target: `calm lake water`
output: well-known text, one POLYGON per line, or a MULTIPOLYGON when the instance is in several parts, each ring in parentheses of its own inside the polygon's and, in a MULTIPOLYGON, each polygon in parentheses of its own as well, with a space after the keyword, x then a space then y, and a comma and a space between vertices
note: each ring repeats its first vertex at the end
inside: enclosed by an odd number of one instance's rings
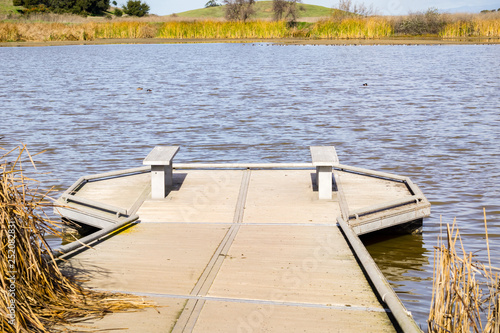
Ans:
POLYGON ((486 258, 482 209, 486 209, 494 264, 500 267, 500 46, 278 46, 267 44, 188 44, 184 45, 120 45, 25 48, 0 48, 0 147, 11 148, 23 141, 34 152, 48 150, 36 157, 43 186, 54 186, 63 191, 82 175, 141 166, 142 160, 155 144, 182 145, 176 160, 180 162, 310 162, 308 145, 336 145, 341 163, 409 176, 423 191, 432 204, 432 216, 424 221, 423 234, 369 242, 368 249, 417 321, 424 327, 431 299, 433 250, 440 232, 440 221, 451 223, 456 216, 467 250, 476 251, 480 260, 486 258))

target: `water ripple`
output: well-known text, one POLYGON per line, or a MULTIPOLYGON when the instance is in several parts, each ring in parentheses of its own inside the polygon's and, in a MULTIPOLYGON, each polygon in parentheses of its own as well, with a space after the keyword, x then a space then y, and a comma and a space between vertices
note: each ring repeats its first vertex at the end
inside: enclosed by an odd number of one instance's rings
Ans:
MULTIPOLYGON (((451 222, 456 216, 468 250, 480 250, 479 259, 485 255, 482 207, 486 207, 492 240, 500 237, 500 188, 499 145, 500 65, 499 46, 359 46, 355 47, 305 46, 272 47, 259 43, 254 47, 236 44, 120 45, 21 48, 0 48, 0 98, 1 104, 0 145, 7 149, 23 141, 33 152, 48 150, 37 158, 43 183, 63 190, 82 175, 137 166, 156 143, 182 145, 177 161, 250 162, 309 162, 308 145, 335 145, 342 163, 410 176, 420 186, 433 205, 432 216, 424 222, 424 235, 377 241, 368 248, 420 325, 424 325, 430 301, 432 272, 432 251, 440 232, 440 221, 451 222)), ((492 244, 492 251, 500 252, 500 241, 492 244)), ((500 258, 495 256, 495 264, 500 267, 500 258)))

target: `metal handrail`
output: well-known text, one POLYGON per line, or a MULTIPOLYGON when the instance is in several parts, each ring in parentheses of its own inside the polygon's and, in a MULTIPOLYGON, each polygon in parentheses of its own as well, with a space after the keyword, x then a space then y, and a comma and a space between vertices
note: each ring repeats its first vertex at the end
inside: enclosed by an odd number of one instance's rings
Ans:
POLYGON ((137 215, 133 215, 118 223, 109 226, 80 239, 56 249, 52 251, 53 258, 59 258, 71 252, 84 247, 88 247, 92 242, 97 241, 115 231, 126 226, 134 221, 138 220, 139 216, 137 215))
POLYGON ((422 198, 414 195, 413 196, 401 199, 385 202, 380 204, 374 205, 360 209, 349 211, 349 218, 362 216, 367 215, 381 211, 394 208, 399 206, 403 206, 408 204, 421 202, 422 198))
POLYGON ((348 171, 375 177, 395 180, 396 181, 402 182, 406 181, 407 177, 397 175, 389 173, 376 171, 371 170, 362 168, 340 164, 336 166, 333 167, 337 170, 342 171, 348 171))
POLYGON ((411 315, 406 309, 397 295, 383 274, 379 269, 377 265, 359 238, 348 224, 342 217, 338 217, 337 220, 349 242, 370 280, 383 301, 388 307, 402 330, 406 333, 420 333, 422 332, 411 315))
POLYGON ((92 207, 97 209, 111 212, 122 215, 128 215, 128 213, 126 209, 106 204, 89 199, 69 194, 65 194, 67 195, 62 195, 61 198, 66 202, 70 201, 92 207))

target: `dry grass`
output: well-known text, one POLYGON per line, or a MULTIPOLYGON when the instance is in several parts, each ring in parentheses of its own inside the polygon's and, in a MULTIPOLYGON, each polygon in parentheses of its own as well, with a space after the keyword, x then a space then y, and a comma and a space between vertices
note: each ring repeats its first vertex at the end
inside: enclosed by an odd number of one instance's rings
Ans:
POLYGON ((467 253, 463 246, 459 232, 454 222, 452 226, 447 225, 447 235, 446 240, 440 239, 434 255, 434 278, 432 304, 428 322, 428 330, 433 333, 464 332, 475 332, 496 333, 500 332, 500 279, 498 273, 499 269, 494 269, 491 265, 486 219, 485 215, 486 241, 488 252, 488 266, 475 260, 472 253, 467 253))
POLYGON ((387 17, 393 27, 395 35, 404 35, 408 36, 417 35, 435 35, 444 38, 477 37, 489 37, 500 38, 500 12, 489 13, 473 14, 467 13, 445 14, 428 15, 428 13, 414 13, 404 16, 395 16, 387 17))
POLYGON ((388 20, 382 17, 370 17, 366 18, 362 17, 350 17, 340 20, 326 20, 318 22, 312 26, 308 36, 315 38, 338 38, 342 39, 351 38, 374 38, 389 37, 393 35, 393 29, 388 20))
POLYGON ((282 38, 295 37, 329 39, 371 39, 402 36, 432 36, 444 38, 478 37, 491 38, 500 38, 500 13, 478 14, 441 14, 429 11, 425 13, 414 13, 410 15, 394 17, 361 16, 333 17, 317 21, 290 26, 285 23, 266 20, 257 20, 245 22, 228 22, 221 19, 201 20, 168 16, 150 16, 142 18, 134 18, 128 17, 108 19, 104 18, 85 18, 74 15, 59 15, 48 13, 33 14, 26 18, 0 21, 0 42, 45 41, 81 41, 102 38, 116 39, 123 38, 196 38, 205 39, 248 38, 282 38))
POLYGON ((159 29, 157 37, 164 38, 218 38, 222 39, 231 38, 283 38, 289 36, 289 30, 285 21, 276 22, 264 21, 236 22, 206 21, 200 21, 198 22, 176 22, 164 23, 159 29))
POLYGON ((69 325, 84 317, 102 317, 105 313, 141 308, 148 306, 136 298, 126 299, 115 294, 91 291, 82 288, 74 281, 61 272, 44 237, 48 234, 58 235, 58 224, 50 219, 43 213, 43 209, 51 206, 51 201, 48 196, 49 192, 42 192, 32 187, 37 183, 26 177, 23 170, 25 162, 32 163, 32 159, 26 147, 22 146, 0 156, 0 236, 1 242, 0 277, 0 331, 8 333, 21 332, 33 333, 66 330, 65 325, 69 325))
POLYGON ((440 36, 445 38, 466 37, 493 37, 497 38, 500 37, 500 12, 494 12, 496 13, 491 13, 471 15, 461 14, 453 15, 449 15, 446 21, 448 22, 440 32, 440 36))

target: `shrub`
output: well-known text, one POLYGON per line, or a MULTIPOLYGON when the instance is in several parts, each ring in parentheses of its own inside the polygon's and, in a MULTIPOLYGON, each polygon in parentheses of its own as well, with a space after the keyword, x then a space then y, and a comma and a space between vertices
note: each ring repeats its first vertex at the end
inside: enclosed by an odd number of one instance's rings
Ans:
POLYGON ((426 12, 419 12, 411 13, 406 17, 402 19, 399 23, 397 23, 394 29, 396 33, 408 35, 414 35, 437 34, 439 33, 446 23, 441 14, 439 14, 437 9, 433 8, 429 8, 426 12))
POLYGON ((117 8, 114 10, 114 15, 118 17, 121 17, 123 15, 123 11, 121 9, 117 8))
POLYGON ((133 0, 129 0, 126 5, 123 6, 123 12, 128 15, 133 16, 143 17, 149 13, 150 7, 147 3, 144 2, 144 3, 139 0, 135 1, 133 0))

